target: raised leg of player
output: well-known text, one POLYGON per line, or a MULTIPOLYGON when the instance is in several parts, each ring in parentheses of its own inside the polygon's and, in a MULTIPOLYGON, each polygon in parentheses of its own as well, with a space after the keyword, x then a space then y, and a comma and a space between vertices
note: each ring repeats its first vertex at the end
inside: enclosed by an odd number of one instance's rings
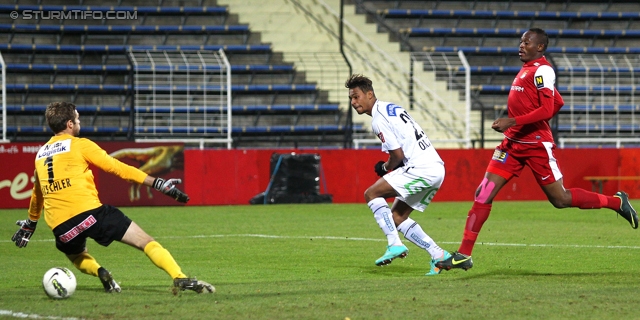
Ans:
POLYGON ((373 213, 377 223, 386 236, 388 241, 388 246, 397 246, 402 245, 397 229, 396 229, 392 214, 388 204, 384 198, 375 198, 368 202, 368 206, 373 213))

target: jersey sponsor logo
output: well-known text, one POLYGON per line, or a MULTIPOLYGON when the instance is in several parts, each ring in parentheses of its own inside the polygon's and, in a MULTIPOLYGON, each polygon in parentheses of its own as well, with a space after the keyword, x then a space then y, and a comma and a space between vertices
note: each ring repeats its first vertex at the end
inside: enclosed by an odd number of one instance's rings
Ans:
POLYGON ((541 76, 536 76, 534 79, 535 83, 537 88, 540 89, 544 87, 543 77, 540 75, 541 76))
POLYGON ((79 234, 88 229, 96 223, 98 221, 91 215, 88 217, 63 235, 59 236, 59 240, 64 243, 66 243, 70 241, 79 235, 79 234))
POLYGON ((397 116, 396 109, 401 108, 400 106, 393 104, 389 104, 386 106, 387 110, 387 114, 390 116, 397 116))
POLYGON ((377 134, 378 137, 381 141, 382 142, 384 143, 385 141, 384 136, 382 132, 381 132, 377 134))
POLYGON ((524 87, 520 86, 511 86, 511 91, 524 92, 524 87))
POLYGON ((508 157, 508 153, 498 149, 496 149, 493 154, 492 159, 492 160, 497 161, 503 163, 505 163, 508 157))
POLYGON ((46 158, 58 154, 65 153, 70 151, 71 139, 65 139, 67 140, 60 141, 50 144, 45 145, 41 147, 37 154, 36 159, 46 158))

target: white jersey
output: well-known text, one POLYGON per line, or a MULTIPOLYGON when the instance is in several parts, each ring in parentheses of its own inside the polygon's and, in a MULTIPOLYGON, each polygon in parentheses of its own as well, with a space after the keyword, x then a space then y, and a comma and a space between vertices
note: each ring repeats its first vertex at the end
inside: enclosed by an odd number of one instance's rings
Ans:
POLYGON ((401 107, 392 103, 377 100, 372 109, 372 128, 374 133, 382 141, 382 151, 387 152, 401 148, 405 157, 403 160, 405 166, 422 168, 426 167, 430 167, 435 164, 444 165, 444 163, 419 124, 415 122, 407 112, 401 107))

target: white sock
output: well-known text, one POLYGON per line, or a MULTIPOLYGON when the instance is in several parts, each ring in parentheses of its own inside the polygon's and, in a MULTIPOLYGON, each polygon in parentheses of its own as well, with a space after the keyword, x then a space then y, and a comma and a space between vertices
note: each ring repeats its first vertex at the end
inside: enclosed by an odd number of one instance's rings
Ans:
POLYGON ((388 204, 384 198, 376 198, 368 202, 368 206, 373 213, 376 220, 381 229, 387 237, 389 246, 394 245, 402 245, 397 229, 395 228, 395 224, 393 220, 391 211, 388 204))
POLYGON ((419 224, 412 219, 408 218, 398 226, 398 230, 403 233, 406 239, 413 243, 420 248, 424 249, 431 255, 432 259, 436 259, 442 257, 444 250, 437 245, 434 240, 425 233, 419 224))

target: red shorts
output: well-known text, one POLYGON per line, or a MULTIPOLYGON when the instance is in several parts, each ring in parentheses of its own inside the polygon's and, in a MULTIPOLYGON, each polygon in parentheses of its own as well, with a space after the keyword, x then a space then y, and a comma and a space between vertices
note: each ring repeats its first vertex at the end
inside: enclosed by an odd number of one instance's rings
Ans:
POLYGON ((559 180, 563 177, 554 154, 555 144, 551 142, 525 143, 520 143, 512 141, 508 139, 504 139, 502 143, 497 147, 487 168, 487 172, 496 174, 508 180, 513 176, 518 177, 522 171, 525 165, 531 168, 534 176, 539 185, 547 185, 559 180))

